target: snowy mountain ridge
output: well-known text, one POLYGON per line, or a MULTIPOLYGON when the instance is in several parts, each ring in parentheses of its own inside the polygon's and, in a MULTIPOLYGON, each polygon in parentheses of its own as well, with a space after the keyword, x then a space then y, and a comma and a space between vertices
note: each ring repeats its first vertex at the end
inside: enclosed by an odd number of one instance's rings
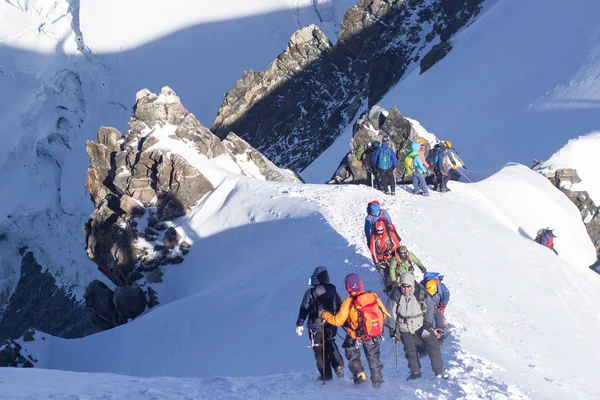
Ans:
MULTIPOLYGON (((452 192, 424 198, 411 195, 404 186, 393 199, 364 186, 330 186, 263 181, 253 152, 236 139, 222 142, 235 156, 210 163, 190 146, 177 149, 170 140, 174 132, 147 127, 148 148, 153 137, 172 148, 169 157, 185 153, 202 164, 214 189, 168 226, 180 235, 176 242, 194 244, 182 263, 165 267, 161 281, 152 282, 161 304, 124 325, 80 339, 64 339, 38 331, 15 342, 36 371, 0 370, 3 397, 11 398, 182 398, 193 396, 212 398, 392 398, 486 399, 597 398, 600 394, 593 370, 600 355, 590 336, 600 328, 597 312, 599 277, 587 268, 597 258, 577 208, 542 175, 515 163, 496 171, 509 160, 527 158, 536 145, 549 154, 571 137, 597 128, 593 113, 594 53, 595 1, 583 7, 553 8, 546 2, 487 1, 485 14, 452 40, 453 52, 422 75, 411 71, 381 102, 394 105, 442 139, 453 138, 466 161, 489 171, 465 171, 476 183, 451 182, 452 192), (315 381, 316 372, 306 336, 298 338, 293 331, 299 302, 314 266, 326 265, 343 298, 345 274, 359 272, 367 287, 381 293, 381 278, 372 268, 362 229, 365 204, 377 197, 390 212, 405 244, 423 260, 429 270, 444 272, 453 296, 447 312, 452 334, 441 347, 451 380, 437 382, 423 358, 423 380, 407 384, 401 347, 399 373, 394 370, 394 345, 386 340, 381 348, 386 382, 381 391, 352 385, 348 379, 325 385, 315 381), (567 77, 583 77, 570 86, 570 101, 581 93, 585 110, 557 112, 558 96, 551 97, 553 114, 528 114, 512 104, 532 104, 567 77), (555 227, 558 256, 530 240, 540 227, 555 227), (527 62, 509 64, 511 74, 502 74, 520 41, 535 57, 518 52, 527 62), (550 25, 552 38, 572 32, 548 47, 540 44, 550 25), (567 61, 551 71, 538 67, 556 56, 567 61), (502 117, 502 124, 491 126, 492 116, 502 117)), ((7 194, 0 201, 0 302, 16 295, 26 303, 11 302, 1 310, 0 333, 14 338, 33 324, 32 315, 75 329, 85 316, 81 301, 86 284, 95 279, 114 285, 100 274, 85 252, 86 238, 81 231, 95 207, 83 188, 87 161, 83 146, 101 126, 125 126, 134 93, 143 86, 155 90, 170 83, 202 123, 211 122, 220 98, 244 69, 263 69, 282 50, 295 29, 314 21, 323 32, 339 30, 344 1, 246 2, 236 17, 229 19, 224 3, 176 1, 171 10, 179 11, 163 20, 149 17, 161 14, 162 3, 83 2, 13 0, 0 4, 0 117, 3 146, 0 176, 7 194), (129 25, 112 23, 129 17, 135 24, 129 25)), ((596 134, 573 140, 547 163, 550 170, 571 166, 586 170, 585 186, 592 193, 597 177, 588 150, 598 143, 596 134)), ((342 135, 311 167, 311 182, 324 182, 348 147, 352 128, 348 123, 342 135)), ((64 332, 60 326, 48 325, 70 338, 91 332, 64 332)), ((13 351, 4 347, 1 362, 13 351)))
MULTIPOLYGON (((271 183, 240 177, 220 186, 210 200, 179 222, 181 231, 196 244, 183 263, 165 271, 165 280, 156 287, 161 296, 161 305, 155 310, 123 326, 81 339, 65 340, 36 332, 34 341, 21 343, 27 353, 37 360, 36 367, 84 372, 107 372, 139 376, 173 376, 202 378, 189 383, 202 393, 219 393, 226 398, 237 396, 223 392, 235 387, 258 391, 259 395, 298 398, 320 382, 312 381, 313 358, 306 348, 306 338, 298 338, 293 331, 293 322, 305 284, 315 265, 327 265, 334 282, 342 292, 344 275, 358 271, 368 288, 381 293, 381 279, 371 266, 362 228, 364 205, 378 193, 369 188, 357 186, 331 186, 271 183), (205 324, 214 314, 234 318, 236 329, 205 324), (259 376, 254 390, 246 386, 248 376, 259 376), (291 380, 291 384, 280 386, 278 382, 291 380), (229 384, 221 387, 223 376, 229 384)), ((599 355, 588 347, 588 333, 600 327, 600 322, 595 313, 600 278, 586 267, 596 257, 575 206, 540 174, 516 164, 477 184, 451 183, 452 193, 420 199, 402 190, 395 196, 380 199, 393 217, 403 242, 422 259, 429 270, 443 272, 454 296, 447 313, 453 336, 441 346, 452 379, 445 385, 436 385, 427 363, 423 362, 424 381, 414 384, 405 384, 403 359, 400 363, 400 375, 394 373, 394 345, 385 340, 382 350, 386 383, 379 396, 458 398, 565 398, 570 393, 590 400, 599 393, 590 367, 599 355), (556 228, 558 256, 529 239, 539 225, 549 223, 556 228), (449 230, 430 229, 429 221, 452 221, 449 230), (524 204, 515 193, 521 193, 534 201, 524 204), (579 356, 576 364, 570 363, 572 353, 579 356), (563 337, 577 337, 582 340, 562 341, 563 337)), ((366 398, 375 394, 335 382, 324 389, 334 397, 366 398)), ((160 390, 176 395, 159 380, 160 390)))

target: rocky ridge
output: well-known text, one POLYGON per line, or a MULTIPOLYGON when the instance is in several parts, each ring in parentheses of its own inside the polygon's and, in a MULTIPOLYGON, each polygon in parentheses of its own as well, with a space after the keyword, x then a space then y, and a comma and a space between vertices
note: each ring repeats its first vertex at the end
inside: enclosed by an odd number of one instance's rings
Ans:
POLYGON ((548 170, 543 168, 543 164, 535 159, 533 168, 544 175, 555 187, 563 192, 575 205, 580 210, 581 218, 585 225, 588 235, 595 247, 597 253, 600 257, 600 209, 593 201, 586 190, 578 190, 577 184, 582 182, 575 169, 566 168, 555 170, 548 170))
POLYGON ((226 95, 211 130, 223 139, 232 130, 279 166, 301 171, 331 145, 340 132, 353 118, 365 101, 371 108, 399 80, 412 64, 421 61, 422 72, 430 68, 451 50, 451 36, 471 21, 480 12, 482 0, 360 0, 357 5, 350 8, 343 17, 337 43, 333 46, 317 26, 311 25, 296 32, 290 40, 287 47, 264 72, 247 71, 226 95))
POLYGON ((124 135, 114 128, 102 127, 98 130, 96 142, 88 141, 85 147, 90 160, 86 187, 96 208, 84 228, 87 255, 98 265, 99 270, 117 287, 113 290, 102 282, 95 280, 88 287, 85 294, 86 307, 91 322, 100 329, 110 329, 140 315, 147 308, 158 304, 157 296, 151 284, 162 281, 162 267, 181 263, 191 247, 175 222, 214 189, 214 184, 194 165, 172 148, 182 145, 209 160, 218 160, 238 167, 240 174, 273 181, 292 182, 300 181, 292 172, 281 170, 233 133, 223 142, 202 125, 181 103, 174 91, 165 86, 158 95, 145 89, 137 92, 134 113, 129 122, 129 130, 124 135), (174 141, 168 145, 162 145, 161 140, 174 141))

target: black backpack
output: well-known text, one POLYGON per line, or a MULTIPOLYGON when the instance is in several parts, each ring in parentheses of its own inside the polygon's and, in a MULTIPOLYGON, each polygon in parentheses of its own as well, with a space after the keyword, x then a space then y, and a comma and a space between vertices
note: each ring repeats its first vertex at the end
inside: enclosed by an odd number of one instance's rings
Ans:
POLYGON ((550 228, 542 228, 537 231, 537 235, 534 240, 538 243, 540 244, 542 243, 542 239, 543 237, 549 229, 550 228))
POLYGON ((319 285, 311 289, 312 301, 311 308, 308 316, 315 316, 313 320, 314 325, 323 325, 323 320, 318 316, 321 311, 329 311, 334 314, 338 312, 341 305, 337 301, 338 296, 336 294, 333 299, 333 310, 327 310, 318 298, 321 294, 325 293, 325 289, 324 285, 319 285), (317 293, 322 290, 324 291, 321 293, 317 293))

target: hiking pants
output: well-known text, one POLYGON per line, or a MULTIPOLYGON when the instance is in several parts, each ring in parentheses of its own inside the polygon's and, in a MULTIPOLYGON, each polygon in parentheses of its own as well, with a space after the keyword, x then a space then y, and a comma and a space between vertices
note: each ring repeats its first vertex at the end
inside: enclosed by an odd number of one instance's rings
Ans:
POLYGON ((349 363, 349 368, 354 377, 358 374, 365 371, 363 363, 360 356, 360 346, 362 345, 370 370, 370 378, 372 382, 384 382, 382 373, 383 365, 380 360, 380 345, 378 339, 373 339, 360 341, 353 339, 347 336, 343 344, 343 348, 345 349, 345 355, 349 363))
POLYGON ((444 175, 443 173, 439 172, 437 177, 438 179, 438 190, 447 189, 446 184, 447 186, 449 179, 450 181, 450 175, 444 175))
POLYGON ((432 332, 429 337, 424 339, 420 335, 423 329, 422 327, 413 334, 406 332, 401 332, 401 339, 404 346, 405 356, 408 361, 408 366, 412 374, 420 372, 420 364, 417 349, 417 345, 421 342, 424 344, 429 356, 433 372, 437 375, 443 373, 443 360, 442 360, 440 347, 436 337, 432 332))
POLYGON ((395 192, 395 177, 394 170, 395 169, 391 168, 387 170, 381 170, 380 168, 381 184, 381 189, 385 192, 389 191, 388 190, 388 186, 390 186, 391 192, 395 192))
POLYGON ((333 378, 332 370, 340 366, 344 368, 344 361, 335 342, 335 340, 337 329, 329 329, 325 328, 325 367, 323 364, 322 331, 310 331, 311 339, 312 343, 314 343, 313 349, 317 367, 321 376, 328 380, 333 378))
POLYGON ((384 293, 390 293, 395 289, 396 283, 391 279, 391 275, 390 271, 397 268, 397 260, 395 257, 391 257, 385 261, 380 263, 381 268, 377 268, 382 276, 384 285, 384 293))
POLYGON ((428 188, 426 184, 424 175, 421 173, 414 173, 413 176, 412 183, 414 187, 414 192, 416 193, 420 190, 424 193, 428 193, 428 188))

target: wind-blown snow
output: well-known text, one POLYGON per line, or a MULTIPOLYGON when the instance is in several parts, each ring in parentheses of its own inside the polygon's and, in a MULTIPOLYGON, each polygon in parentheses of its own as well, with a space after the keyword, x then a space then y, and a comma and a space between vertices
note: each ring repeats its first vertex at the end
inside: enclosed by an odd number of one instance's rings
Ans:
POLYGON ((572 190, 587 190, 596 205, 600 207, 600 179, 598 179, 598 163, 600 159, 600 132, 596 131, 578 138, 569 140, 567 144, 554 154, 546 161, 541 166, 542 170, 557 170, 561 168, 572 168, 577 170, 578 175, 583 181, 573 185, 572 190))
MULTIPOLYGON (((406 384, 407 367, 401 359, 399 376, 394 370, 394 347, 389 341, 383 342, 382 355, 386 384, 380 395, 407 398, 434 396, 441 398, 567 398, 572 394, 589 400, 600 394, 593 367, 600 355, 588 333, 600 330, 600 321, 595 310, 600 298, 600 277, 586 268, 596 257, 576 207, 539 174, 516 164, 477 184, 449 183, 453 192, 421 198, 400 190, 396 197, 380 198, 379 192, 363 186, 283 184, 229 176, 189 216, 176 223, 194 243, 183 264, 167 268, 163 283, 156 287, 161 301, 159 308, 121 327, 74 341, 51 337, 22 344, 39 362, 37 367, 85 372, 108 372, 146 377, 165 376, 200 378, 190 383, 210 392, 233 386, 249 392, 247 376, 261 377, 253 388, 261 395, 298 398, 309 388, 317 386, 313 355, 306 347, 307 338, 295 336, 294 323, 307 278, 318 264, 328 266, 333 283, 343 292, 343 277, 349 272, 359 272, 368 288, 381 293, 381 278, 372 271, 363 231, 365 203, 377 197, 390 212, 404 243, 421 258, 429 270, 443 272, 453 296, 447 314, 454 335, 442 345, 444 358, 452 377, 448 383, 436 384, 427 360, 423 360, 424 380, 406 384), (556 247, 560 257, 529 239, 541 225, 552 225, 557 231, 556 247), (294 382, 281 389, 280 381, 294 382)), ((331 398, 367 398, 376 392, 358 390, 348 381, 325 386, 331 398)))

